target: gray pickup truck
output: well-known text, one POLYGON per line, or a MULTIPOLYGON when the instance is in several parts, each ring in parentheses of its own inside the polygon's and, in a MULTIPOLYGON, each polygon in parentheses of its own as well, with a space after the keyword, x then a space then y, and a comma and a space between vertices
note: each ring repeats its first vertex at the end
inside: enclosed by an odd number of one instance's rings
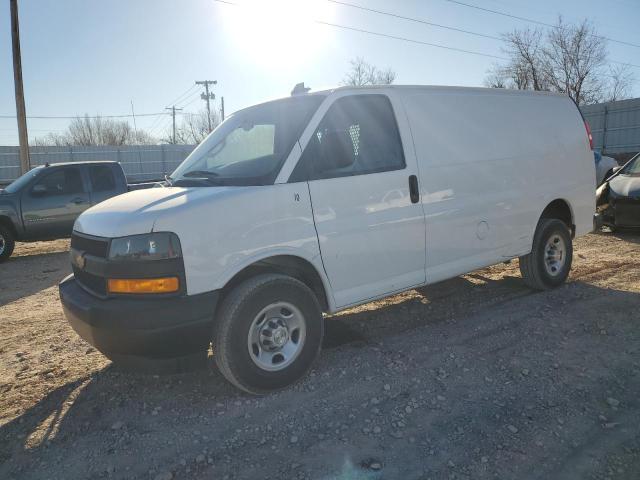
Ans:
POLYGON ((34 168, 0 191, 0 262, 6 260, 13 252, 15 241, 24 241, 45 240, 71 236, 74 220, 86 209, 111 197, 127 192, 129 188, 122 167, 117 162, 97 161, 50 164, 34 168))

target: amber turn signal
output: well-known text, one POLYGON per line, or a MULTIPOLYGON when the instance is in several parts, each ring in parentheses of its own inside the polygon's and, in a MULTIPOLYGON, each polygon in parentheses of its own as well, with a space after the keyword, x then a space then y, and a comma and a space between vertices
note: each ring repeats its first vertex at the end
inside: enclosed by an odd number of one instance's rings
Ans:
POLYGON ((108 279, 108 293, 142 294, 155 293, 170 293, 178 291, 179 287, 179 279, 176 277, 163 277, 165 278, 142 279, 108 279))

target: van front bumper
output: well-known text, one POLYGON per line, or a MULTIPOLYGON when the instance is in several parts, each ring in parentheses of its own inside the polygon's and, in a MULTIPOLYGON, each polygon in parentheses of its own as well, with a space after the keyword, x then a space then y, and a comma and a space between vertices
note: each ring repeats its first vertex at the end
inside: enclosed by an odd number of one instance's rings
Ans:
POLYGON ((85 340, 108 357, 114 359, 123 359, 140 357, 147 359, 167 359, 192 355, 208 349, 212 331, 213 317, 219 296, 219 291, 214 291, 192 296, 162 297, 152 298, 148 296, 138 298, 124 297, 101 299, 89 293, 80 286, 72 274, 63 280, 59 286, 60 299, 67 319, 74 330, 85 340))

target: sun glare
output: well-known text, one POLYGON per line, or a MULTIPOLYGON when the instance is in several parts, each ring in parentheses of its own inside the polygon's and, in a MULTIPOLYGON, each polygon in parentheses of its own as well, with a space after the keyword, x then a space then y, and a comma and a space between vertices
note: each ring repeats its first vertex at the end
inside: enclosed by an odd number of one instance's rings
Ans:
POLYGON ((243 55, 245 59, 262 65, 283 68, 298 66, 310 57, 327 39, 329 31, 313 21, 321 19, 328 21, 331 9, 329 3, 324 0, 238 0, 235 7, 231 6, 224 9, 225 25, 230 43, 230 47, 234 48, 239 55, 243 55))

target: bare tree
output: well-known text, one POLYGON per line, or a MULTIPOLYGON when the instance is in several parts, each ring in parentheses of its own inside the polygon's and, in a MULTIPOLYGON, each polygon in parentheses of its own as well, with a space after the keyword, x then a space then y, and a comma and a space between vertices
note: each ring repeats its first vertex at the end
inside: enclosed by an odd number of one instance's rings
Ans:
POLYGON ((609 68, 610 87, 604 101, 615 101, 630 98, 631 96, 631 87, 635 79, 628 65, 616 65, 609 68))
POLYGON ((484 80, 484 86, 491 88, 507 88, 507 78, 503 71, 499 67, 494 65, 488 72, 484 80))
POLYGON ((494 65, 488 72, 485 82, 488 86, 504 86, 517 89, 547 90, 565 93, 575 100, 577 104, 593 103, 607 99, 628 95, 633 80, 627 69, 614 70, 607 74, 607 50, 606 39, 598 34, 592 24, 585 20, 575 25, 569 25, 559 16, 556 25, 545 32, 539 29, 516 30, 503 36, 505 43, 504 51, 509 56, 505 65, 494 65))
POLYGON ((597 34, 594 27, 586 20, 575 26, 569 26, 559 17, 556 28, 549 30, 546 44, 543 50, 543 60, 546 78, 554 90, 560 92, 568 94, 577 104, 594 103, 600 101, 603 97, 606 86, 604 79, 604 68, 607 62, 607 55, 606 40, 597 34))
MULTIPOLYGON (((175 144, 199 144, 209 133, 208 111, 204 109, 199 112, 191 114, 187 113, 183 114, 183 119, 180 125, 176 127, 176 135, 175 144)), ((220 115, 216 110, 211 110, 211 124, 214 129, 220 122, 220 115)), ((173 133, 171 127, 162 139, 167 143, 173 143, 173 133)))
POLYGON ((385 85, 392 84, 395 80, 396 74, 390 67, 382 70, 375 66, 368 63, 362 57, 358 57, 350 61, 350 69, 345 76, 342 82, 343 85, 355 86, 378 85, 385 85))
POLYGON ((77 117, 72 120, 63 134, 50 134, 42 138, 35 139, 35 145, 48 145, 65 146, 70 145, 87 146, 110 145, 117 146, 121 145, 152 144, 158 141, 144 130, 134 130, 127 121, 115 120, 98 116, 90 118, 86 113, 84 117, 77 117))

